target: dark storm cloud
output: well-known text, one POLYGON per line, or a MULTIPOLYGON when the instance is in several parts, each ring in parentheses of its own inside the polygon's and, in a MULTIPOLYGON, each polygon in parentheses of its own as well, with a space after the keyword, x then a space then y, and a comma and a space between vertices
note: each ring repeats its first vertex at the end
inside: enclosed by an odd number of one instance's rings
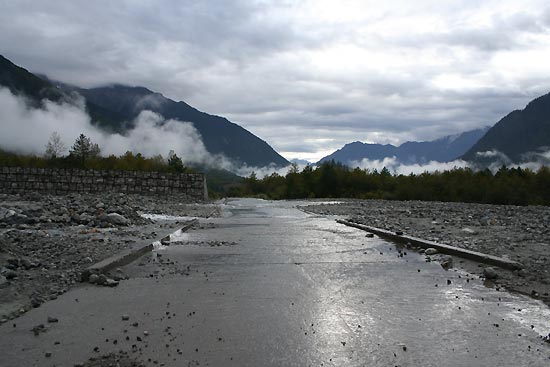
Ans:
POLYGON ((225 116, 249 129, 283 152, 300 152, 310 155, 336 149, 353 140, 398 144, 407 140, 425 140, 491 124, 513 109, 522 108, 531 99, 550 90, 550 67, 546 61, 550 56, 550 3, 540 0, 522 2, 490 0, 479 3, 464 0, 445 3, 429 0, 414 2, 396 0, 382 3, 375 1, 230 1, 52 1, 48 2, 0 0, 0 53, 29 69, 69 83, 87 87, 116 82, 144 86, 208 112, 225 116))

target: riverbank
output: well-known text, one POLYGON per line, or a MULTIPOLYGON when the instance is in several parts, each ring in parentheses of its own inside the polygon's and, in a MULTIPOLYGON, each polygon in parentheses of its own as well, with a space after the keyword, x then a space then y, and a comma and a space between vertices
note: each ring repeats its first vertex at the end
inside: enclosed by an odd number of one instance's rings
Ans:
MULTIPOLYGON (((161 229, 175 229, 190 217, 206 217, 219 215, 220 209, 215 204, 190 203, 177 196, 158 196, 128 195, 115 193, 97 194, 74 194, 58 196, 31 193, 23 195, 0 195, 0 322, 6 322, 47 301, 54 299, 79 283, 81 272, 91 265, 131 247, 139 241, 156 241, 161 229)), ((110 285, 114 286, 126 276, 120 270, 112 275, 110 285)))
MULTIPOLYGON (((550 305, 550 207, 540 206, 530 206, 524 207, 461 203, 424 202, 416 201, 346 200, 336 204, 326 204, 306 206, 304 210, 323 215, 336 215, 359 223, 392 231, 400 231, 408 235, 497 256, 501 256, 522 263, 523 269, 514 271, 494 268, 496 274, 490 274, 491 280, 498 287, 503 287, 509 290, 528 294, 550 305)), ((484 277, 488 274, 484 266, 467 266, 466 270, 484 277)), ((455 266, 461 265, 455 262, 455 266)))

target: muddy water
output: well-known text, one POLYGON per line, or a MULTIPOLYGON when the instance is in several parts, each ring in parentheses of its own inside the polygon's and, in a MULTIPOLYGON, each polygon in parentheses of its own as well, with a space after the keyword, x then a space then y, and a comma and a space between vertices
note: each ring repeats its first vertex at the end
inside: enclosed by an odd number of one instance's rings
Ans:
POLYGON ((443 270, 438 264, 425 262, 422 256, 411 252, 400 257, 395 246, 377 238, 366 238, 364 232, 337 224, 333 220, 304 213, 296 209, 297 202, 276 202, 243 199, 228 201, 223 217, 202 221, 204 228, 173 236, 171 246, 160 246, 151 256, 127 269, 135 277, 114 289, 87 287, 77 289, 21 318, 16 328, 0 325, 0 365, 45 365, 70 366, 91 356, 118 350, 135 350, 131 355, 152 365, 179 366, 195 365, 230 366, 549 366, 550 346, 542 342, 540 336, 550 332, 550 310, 542 304, 524 297, 497 291, 460 272, 443 270), (35 337, 28 331, 34 324, 45 321, 48 314, 61 319, 43 336, 35 337), (121 321, 121 314, 129 315, 130 321, 121 321), (45 350, 51 351, 53 356, 44 359, 45 350))

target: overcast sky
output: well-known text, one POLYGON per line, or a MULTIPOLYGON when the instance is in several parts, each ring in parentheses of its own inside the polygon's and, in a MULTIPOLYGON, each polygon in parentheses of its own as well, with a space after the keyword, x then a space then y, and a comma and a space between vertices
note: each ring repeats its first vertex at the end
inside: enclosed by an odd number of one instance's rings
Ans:
POLYGON ((116 83, 145 86, 175 100, 182 100, 203 111, 224 116, 248 129, 265 140, 287 158, 319 159, 349 142, 357 141, 398 144, 408 140, 428 140, 494 123, 511 110, 524 107, 534 97, 550 92, 550 2, 546 0, 524 0, 442 1, 438 0, 280 1, 167 1, 75 0, 55 1, 0 0, 0 53, 29 70, 45 74, 55 79, 85 87, 116 83))

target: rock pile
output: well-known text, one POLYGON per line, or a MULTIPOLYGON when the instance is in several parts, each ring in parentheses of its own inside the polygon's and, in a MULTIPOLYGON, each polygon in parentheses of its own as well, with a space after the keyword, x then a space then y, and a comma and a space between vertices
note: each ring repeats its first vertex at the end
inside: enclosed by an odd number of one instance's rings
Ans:
MULTIPOLYGON (((18 195, 0 194, 0 321, 5 321, 60 295, 79 282, 81 272, 89 266, 129 247, 138 240, 158 240, 155 230, 164 225, 143 217, 142 213, 160 213, 176 216, 203 216, 216 215, 216 206, 188 204, 177 196, 158 197, 109 193, 99 195, 85 194, 73 194, 58 196, 31 193, 18 195)), ((115 287, 120 279, 116 274, 96 283, 115 287)))

